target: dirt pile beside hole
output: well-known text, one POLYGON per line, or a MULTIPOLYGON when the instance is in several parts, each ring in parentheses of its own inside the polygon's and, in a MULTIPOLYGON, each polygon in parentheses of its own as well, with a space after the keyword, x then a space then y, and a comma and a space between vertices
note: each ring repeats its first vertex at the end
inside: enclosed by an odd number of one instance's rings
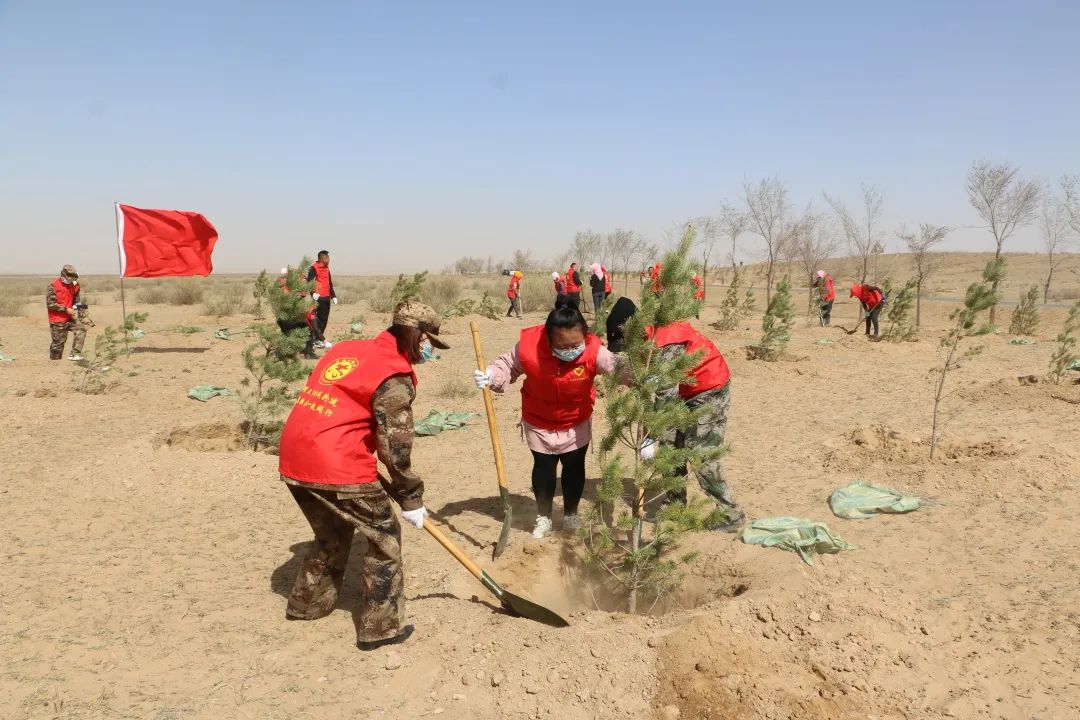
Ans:
POLYGON ((247 449, 246 437, 241 426, 227 423, 207 423, 184 428, 177 428, 168 433, 162 442, 165 446, 176 449, 205 452, 233 452, 247 449))

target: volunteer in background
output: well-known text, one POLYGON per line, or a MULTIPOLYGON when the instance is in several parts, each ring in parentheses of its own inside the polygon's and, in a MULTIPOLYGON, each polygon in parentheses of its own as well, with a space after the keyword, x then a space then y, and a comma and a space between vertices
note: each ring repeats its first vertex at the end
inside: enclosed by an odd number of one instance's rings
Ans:
POLYGON ((865 318, 865 333, 868 337, 873 326, 873 336, 877 338, 879 330, 879 317, 883 306, 884 296, 880 288, 870 285, 856 284, 851 285, 850 292, 850 297, 855 297, 859 299, 865 318))
POLYGON ((577 307, 580 311, 582 282, 576 263, 571 263, 565 275, 565 287, 567 299, 577 307))
POLYGON ((831 318, 831 313, 836 295, 834 281, 832 277, 823 270, 816 271, 816 278, 812 286, 818 290, 819 300, 819 313, 821 326, 830 326, 831 318))
POLYGON ((613 276, 604 265, 600 265, 604 275, 604 288, 605 300, 613 293, 613 276))
POLYGON ((701 305, 703 304, 705 297, 704 281, 699 274, 695 273, 691 276, 691 281, 695 289, 693 296, 698 305, 695 317, 699 318, 700 316, 701 305))
POLYGON ((413 367, 433 354, 432 346, 447 349, 439 337, 439 317, 430 306, 406 301, 395 309, 391 326, 373 339, 341 342, 324 355, 311 374, 285 424, 280 441, 279 473, 315 533, 315 541, 303 560, 287 603, 286 618, 309 621, 331 614, 341 588, 354 532, 362 536, 362 603, 356 622, 359 648, 366 650, 406 640, 414 628, 405 626, 400 526, 389 500, 395 500, 407 522, 421 529, 427 513, 423 502, 424 483, 410 465, 414 430, 412 408, 417 382, 413 367), (387 468, 388 478, 378 473, 377 459, 387 468))
POLYGON ((46 294, 47 315, 50 326, 51 339, 49 353, 51 361, 63 359, 63 353, 69 331, 73 336, 71 349, 67 360, 80 361, 84 359, 81 354, 84 344, 86 333, 85 313, 87 308, 81 301, 81 288, 77 271, 73 265, 64 265, 58 278, 47 287, 46 294))
POLYGON ((514 271, 511 275, 507 290, 507 296, 510 302, 506 317, 510 317, 512 312, 516 313, 516 318, 521 318, 520 293, 520 285, 523 274, 521 271, 514 271))
POLYGON ((590 268, 591 272, 589 279, 594 313, 598 313, 603 304, 605 296, 604 285, 605 287, 605 279, 602 267, 599 263, 593 263, 590 268))
POLYGON ((575 305, 562 305, 552 310, 544 325, 523 329, 514 350, 499 357, 484 370, 475 370, 474 379, 478 388, 490 387, 499 393, 522 376, 526 376, 522 388, 522 424, 527 444, 533 456, 532 485, 538 508, 533 537, 539 539, 551 532, 553 503, 558 465, 562 463, 563 529, 575 530, 581 527, 577 508, 584 489, 586 452, 591 439, 591 421, 596 394, 594 380, 597 375, 609 373, 615 369, 615 355, 602 346, 598 337, 589 333, 586 321, 575 305))
POLYGON ((658 262, 649 270, 650 290, 655 294, 659 294, 663 292, 664 288, 660 280, 660 278, 662 271, 662 262, 658 262))
MULTIPOLYGON (((306 278, 308 282, 316 282, 311 298, 317 302, 317 316, 321 335, 325 334, 328 323, 331 303, 337 304, 337 299, 329 269, 330 256, 328 251, 322 250, 318 253, 316 262, 310 267, 306 278)), ((323 347, 322 342, 316 342, 316 347, 323 347)))
POLYGON ((555 305, 565 304, 566 300, 566 287, 564 278, 557 272, 550 274, 554 284, 556 295, 555 305))

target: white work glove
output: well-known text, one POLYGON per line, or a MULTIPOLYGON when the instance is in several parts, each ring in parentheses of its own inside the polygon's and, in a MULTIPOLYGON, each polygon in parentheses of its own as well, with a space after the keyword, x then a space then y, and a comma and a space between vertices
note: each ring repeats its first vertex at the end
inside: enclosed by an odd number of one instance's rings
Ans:
POLYGON ((478 389, 482 390, 491 386, 493 382, 493 375, 491 369, 483 370, 478 369, 474 371, 474 383, 478 389))
POLYGON ((311 296, 313 301, 318 301, 320 297, 318 293, 314 293, 314 291, 311 296))
POLYGON ((333 297, 332 299, 332 303, 335 305, 338 304, 338 300, 337 297, 333 297))
POLYGON ((639 458, 647 460, 654 458, 656 453, 657 445, 656 441, 650 438, 646 438, 639 450, 639 458))
POLYGON ((324 343, 323 347, 326 349, 330 349, 333 347, 333 343, 329 341, 324 341, 324 343))
POLYGON ((425 507, 423 506, 415 510, 402 510, 402 515, 403 519, 414 526, 418 529, 423 529, 424 522, 427 512, 425 507))

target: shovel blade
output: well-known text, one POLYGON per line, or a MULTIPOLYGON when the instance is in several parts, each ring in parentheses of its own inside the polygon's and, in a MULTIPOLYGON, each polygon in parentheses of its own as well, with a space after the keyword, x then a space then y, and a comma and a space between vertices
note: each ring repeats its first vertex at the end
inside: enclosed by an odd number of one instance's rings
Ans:
POLYGON ((515 615, 529 619, 554 627, 568 627, 570 623, 553 611, 507 591, 503 590, 501 601, 504 608, 515 615))
POLYGON ((511 529, 512 515, 512 510, 507 489, 500 487, 500 492, 504 513, 503 521, 499 537, 493 551, 493 559, 497 559, 504 551, 507 545, 511 529))

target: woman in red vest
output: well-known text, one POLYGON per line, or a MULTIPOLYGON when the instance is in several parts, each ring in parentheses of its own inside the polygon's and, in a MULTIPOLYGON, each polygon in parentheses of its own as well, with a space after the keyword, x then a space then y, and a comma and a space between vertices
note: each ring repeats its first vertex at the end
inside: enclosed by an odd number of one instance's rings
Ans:
POLYGON ((582 282, 576 263, 571 263, 565 275, 565 290, 568 300, 573 302, 574 306, 580 309, 582 282))
POLYGON ((552 272, 551 278, 552 278, 554 284, 556 295, 555 305, 565 304, 566 294, 566 287, 564 278, 557 272, 552 272))
POLYGON ((865 333, 868 337, 873 326, 873 336, 877 338, 879 330, 879 318, 884 302, 884 296, 880 288, 870 285, 864 285, 856 283, 850 287, 850 297, 858 298, 865 316, 865 333))
POLYGON ((293 620, 314 620, 332 613, 341 587, 354 532, 363 537, 363 604, 357 616, 358 647, 365 650, 406 640, 413 626, 404 626, 400 526, 389 500, 399 503, 405 520, 421 529, 426 516, 422 480, 411 467, 413 428, 412 406, 417 380, 412 366, 432 357, 433 347, 448 348, 439 338, 439 316, 430 306, 406 301, 395 308, 391 327, 373 339, 339 342, 317 363, 282 429, 278 471, 314 531, 315 540, 302 562, 288 602, 286 617, 293 620), (389 479, 378 474, 377 460, 385 465, 389 479))
POLYGON ((506 317, 510 317, 512 312, 516 312, 516 317, 521 319, 520 292, 520 284, 523 274, 521 271, 513 271, 507 289, 507 296, 510 302, 506 317))
POLYGON ((817 289, 819 294, 819 316, 821 326, 830 326, 831 320, 831 313, 836 296, 835 289, 834 280, 829 274, 822 270, 817 270, 816 278, 812 286, 817 289))
MULTIPOLYGON (((730 407, 730 371, 725 358, 716 346, 689 323, 681 321, 659 327, 646 329, 647 335, 660 349, 662 360, 673 360, 685 354, 702 353, 701 361, 689 374, 688 382, 658 393, 658 397, 680 397, 691 411, 705 410, 698 422, 687 430, 675 432, 674 442, 675 448, 722 448, 725 440, 728 411, 730 407)), ((700 487, 725 513, 726 521, 717 530, 734 533, 744 521, 744 513, 732 496, 724 474, 722 461, 719 455, 695 469, 700 487)), ((668 501, 686 502, 686 492, 668 493, 668 501)), ((655 451, 655 444, 642 451, 645 456, 655 451)), ((685 465, 678 473, 685 475, 687 471, 685 465)))
POLYGON ((533 538, 544 538, 552 529, 552 511, 558 464, 562 464, 562 489, 564 505, 563 529, 574 530, 582 527, 577 512, 585 481, 585 459, 591 436, 591 421, 596 394, 594 382, 596 375, 610 373, 615 369, 615 355, 601 345, 600 339, 589 332, 586 321, 575 305, 563 304, 551 311, 544 325, 524 329, 515 348, 497 359, 484 370, 475 371, 474 379, 478 388, 490 387, 499 393, 522 376, 526 376, 522 388, 522 424, 527 444, 533 456, 532 485, 538 508, 533 538))
POLYGON ((605 299, 613 293, 613 277, 609 270, 604 265, 601 266, 604 277, 604 287, 605 299))

